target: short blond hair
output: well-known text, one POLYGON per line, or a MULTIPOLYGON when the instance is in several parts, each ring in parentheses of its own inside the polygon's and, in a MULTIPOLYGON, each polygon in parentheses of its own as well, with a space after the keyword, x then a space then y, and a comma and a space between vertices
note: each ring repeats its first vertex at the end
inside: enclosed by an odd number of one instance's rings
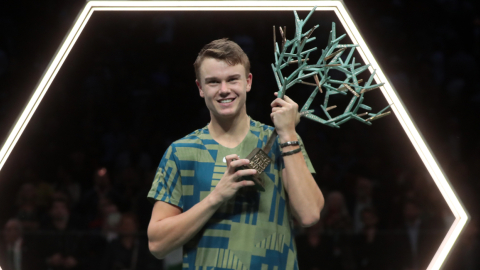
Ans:
POLYGON ((200 67, 202 63, 205 58, 212 58, 224 61, 229 65, 235 65, 240 64, 244 65, 246 77, 250 72, 250 63, 248 57, 238 44, 232 41, 227 38, 222 38, 211 42, 204 46, 199 53, 194 63, 194 67, 197 80, 201 83, 200 78, 200 67))

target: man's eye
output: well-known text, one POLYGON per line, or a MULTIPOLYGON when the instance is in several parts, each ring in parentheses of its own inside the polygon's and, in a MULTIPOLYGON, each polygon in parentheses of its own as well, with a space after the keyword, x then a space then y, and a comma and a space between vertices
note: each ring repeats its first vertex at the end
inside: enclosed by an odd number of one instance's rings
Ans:
POLYGON ((218 84, 218 81, 209 81, 208 84, 218 84))

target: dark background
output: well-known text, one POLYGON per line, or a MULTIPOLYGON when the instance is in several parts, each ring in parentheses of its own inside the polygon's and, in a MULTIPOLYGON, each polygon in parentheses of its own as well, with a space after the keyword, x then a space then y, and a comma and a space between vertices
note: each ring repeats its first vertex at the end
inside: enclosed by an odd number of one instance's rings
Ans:
MULTIPOLYGON (((5 165, 0 174, 0 223, 2 227, 12 216, 33 224, 29 235, 51 234, 52 202, 65 201, 72 224, 67 230, 85 232, 84 244, 73 252, 81 262, 76 268, 86 268, 99 258, 108 262, 108 233, 121 235, 120 229, 107 221, 114 216, 134 214, 141 239, 147 226, 151 207, 145 199, 157 165, 167 146, 175 140, 208 123, 209 115, 194 83, 193 63, 200 48, 213 39, 227 37, 239 43, 249 56, 252 64, 253 87, 248 96, 247 109, 251 117, 269 125, 269 105, 276 87, 270 65, 273 60, 271 25, 286 25, 289 38, 294 30, 292 12, 98 12, 93 15, 5 165), (85 252, 93 241, 98 241, 98 254, 85 252), (107 175, 99 175, 99 168, 106 168, 107 175)), ((402 269, 414 269, 429 260, 453 217, 394 115, 377 121, 370 127, 351 121, 338 130, 303 120, 298 127, 316 171, 316 179, 327 200, 321 221, 315 228, 298 230, 298 247, 305 256, 299 256, 301 269, 402 269), (402 245, 403 225, 408 219, 406 209, 416 208, 427 232, 415 260, 402 245), (364 243, 366 217, 362 217, 364 208, 379 221, 372 224, 378 232, 373 242, 364 243), (410 261, 415 262, 392 266, 388 261, 410 261)), ((477 178, 480 162, 477 112, 480 101, 479 83, 480 20, 478 3, 457 0, 407 1, 345 1, 373 54, 396 89, 473 219, 454 250, 445 269, 479 269, 478 259, 473 255, 479 252, 477 212, 479 186, 477 178)), ((83 1, 51 1, 40 2, 17 2, 0 8, 0 139, 4 140, 78 13, 84 5, 83 1)), ((314 35, 318 38, 313 46, 324 48, 332 22, 338 21, 331 12, 316 12, 309 25, 320 24, 314 35)), ((379 91, 368 93, 365 103, 378 111, 387 104, 379 91)), ((308 94, 308 87, 298 87, 288 93, 300 104, 308 94)), ((344 32, 339 22, 337 37, 344 32)), ((34 254, 43 258, 49 254, 34 254)))

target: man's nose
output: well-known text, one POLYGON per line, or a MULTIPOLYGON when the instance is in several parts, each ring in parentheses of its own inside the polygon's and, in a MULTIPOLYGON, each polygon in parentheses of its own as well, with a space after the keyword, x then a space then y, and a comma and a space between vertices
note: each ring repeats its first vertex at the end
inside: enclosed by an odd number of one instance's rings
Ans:
POLYGON ((230 89, 229 88, 226 81, 222 81, 221 84, 220 92, 225 93, 229 92, 230 89))

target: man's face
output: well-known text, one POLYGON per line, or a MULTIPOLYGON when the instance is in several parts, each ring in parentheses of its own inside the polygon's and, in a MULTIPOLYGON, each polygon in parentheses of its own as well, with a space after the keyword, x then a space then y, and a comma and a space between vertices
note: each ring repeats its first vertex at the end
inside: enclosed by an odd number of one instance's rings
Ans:
POLYGON ((201 97, 205 99, 207 107, 210 111, 212 117, 224 118, 231 118, 240 115, 241 111, 245 111, 246 93, 250 91, 252 80, 252 73, 246 75, 245 69, 243 65, 239 64, 232 66, 221 60, 210 58, 205 58, 202 63, 199 69, 200 73, 200 81, 196 81, 201 97))

